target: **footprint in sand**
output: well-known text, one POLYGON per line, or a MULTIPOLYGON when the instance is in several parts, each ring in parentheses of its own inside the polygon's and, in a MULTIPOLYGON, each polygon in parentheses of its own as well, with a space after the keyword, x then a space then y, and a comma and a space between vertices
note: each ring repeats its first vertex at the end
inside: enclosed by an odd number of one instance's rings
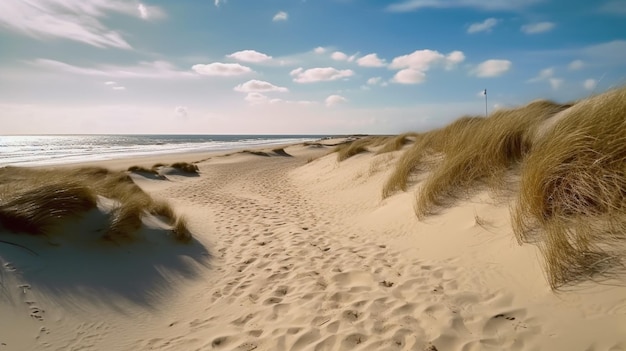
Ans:
POLYGON ((33 318, 40 321, 44 321, 44 319, 43 315, 45 312, 44 310, 36 306, 30 306, 30 311, 31 309, 30 316, 33 318))
POLYGON ((16 271, 16 269, 14 265, 12 263, 8 262, 3 265, 3 266, 7 272, 12 272, 16 271))

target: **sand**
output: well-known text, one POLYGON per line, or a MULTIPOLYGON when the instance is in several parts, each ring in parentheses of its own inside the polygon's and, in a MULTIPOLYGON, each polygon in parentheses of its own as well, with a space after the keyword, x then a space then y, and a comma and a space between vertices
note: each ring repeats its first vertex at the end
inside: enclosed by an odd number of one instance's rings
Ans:
MULTIPOLYGON (((155 219, 144 222, 142 241, 123 246, 103 245, 92 237, 98 230, 97 213, 65 226, 65 236, 48 240, 2 233, 3 240, 21 244, 33 251, 0 242, 0 350, 450 350, 626 350, 626 287, 624 278, 585 282, 556 292, 550 290, 543 273, 540 255, 535 245, 518 246, 512 232, 507 197, 495 199, 482 192, 420 222, 413 213, 415 182, 409 191, 381 200, 382 186, 400 152, 378 155, 368 152, 338 163, 335 155, 325 156, 329 148, 296 145, 285 148, 288 155, 259 156, 240 153, 199 159, 200 176, 167 175, 167 181, 134 176, 137 183, 154 197, 167 199, 188 218, 195 241, 187 245, 173 243, 160 234, 166 229, 155 219)), ((131 160, 109 161, 107 167, 125 169, 131 160)), ((199 155, 187 155, 188 161, 199 155)))

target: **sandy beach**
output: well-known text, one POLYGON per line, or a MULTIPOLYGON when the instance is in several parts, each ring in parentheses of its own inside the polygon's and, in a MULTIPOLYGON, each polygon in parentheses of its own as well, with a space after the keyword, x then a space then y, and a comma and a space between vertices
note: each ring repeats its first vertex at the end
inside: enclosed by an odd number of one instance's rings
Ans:
MULTIPOLYGON (((71 232, 87 235, 94 218, 71 223, 64 236, 46 239, 2 232, 2 239, 25 246, 2 245, 0 350, 622 350, 626 349, 626 288, 621 280, 590 281, 554 292, 546 281, 537 247, 517 244, 511 229, 508 199, 495 199, 483 191, 422 222, 414 214, 412 192, 406 192, 381 200, 380 189, 403 150, 381 154, 367 152, 339 162, 331 147, 298 144, 284 148, 286 155, 268 152, 268 156, 241 153, 207 158, 200 163, 197 177, 173 173, 160 180, 133 174, 133 180, 153 197, 168 200, 178 212, 185 214, 194 240, 187 244, 169 242, 157 225, 144 222, 142 239, 127 245, 104 245, 75 238, 71 232)), ((125 169, 128 161, 108 163, 106 167, 125 169)), ((198 161, 197 155, 177 156, 179 160, 198 161)))

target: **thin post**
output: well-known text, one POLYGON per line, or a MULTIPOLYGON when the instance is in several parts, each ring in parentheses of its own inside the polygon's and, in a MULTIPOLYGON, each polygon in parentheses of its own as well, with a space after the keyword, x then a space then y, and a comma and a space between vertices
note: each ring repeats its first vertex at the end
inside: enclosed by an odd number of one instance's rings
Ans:
POLYGON ((485 116, 488 117, 488 110, 487 95, 487 91, 488 90, 484 89, 483 93, 485 97, 485 116))

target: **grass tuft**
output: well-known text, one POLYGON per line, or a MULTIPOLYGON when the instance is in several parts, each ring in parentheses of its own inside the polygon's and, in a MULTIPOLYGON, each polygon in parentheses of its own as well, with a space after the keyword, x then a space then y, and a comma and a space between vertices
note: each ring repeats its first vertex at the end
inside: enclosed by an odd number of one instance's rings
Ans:
POLYGON ((152 169, 148 169, 144 167, 140 166, 132 166, 128 168, 128 171, 134 173, 139 173, 154 174, 158 174, 158 172, 154 166, 152 169))
POLYGON ((25 190, 21 189, 14 193, 10 193, 5 189, 2 195, 2 203, 0 203, 0 224, 9 231, 39 235, 49 232, 59 219, 76 216, 96 207, 96 196, 87 188, 78 184, 64 183, 54 183, 25 190))
POLYGON ((361 153, 368 152, 368 147, 374 147, 380 145, 384 137, 370 137, 361 138, 347 143, 345 143, 338 145, 334 148, 332 152, 337 152, 337 160, 340 162, 345 160, 351 157, 361 153))
POLYGON ((104 238, 116 241, 133 239, 133 234, 142 226, 142 218, 147 212, 163 217, 168 224, 173 225, 177 223, 178 217, 170 205, 162 201, 156 201, 135 184, 130 176, 122 172, 113 172, 103 168, 93 167, 69 169, 41 169, 6 167, 0 169, 0 225, 9 231, 39 235, 48 235, 54 232, 54 228, 63 221, 83 214, 96 207, 98 196, 115 200, 119 204, 110 214, 110 225, 105 231, 104 238))
POLYGON ((607 270, 607 266, 614 264, 620 255, 616 251, 616 243, 622 244, 626 236, 626 88, 621 88, 579 102, 567 111, 547 130, 542 131, 540 139, 536 141, 536 152, 529 154, 523 164, 520 183, 520 190, 512 215, 515 235, 520 243, 540 241, 550 284, 554 289, 582 277, 588 277, 607 270))
POLYGON ((178 163, 174 163, 169 167, 182 171, 182 172, 191 173, 197 174, 199 170, 198 166, 194 164, 192 164, 185 162, 176 162, 178 163))
POLYGON ((184 217, 178 217, 175 222, 173 226, 172 232, 176 241, 183 242, 188 242, 193 238, 188 228, 187 221, 184 217))
POLYGON ((390 152, 397 151, 401 149, 406 145, 410 143, 415 141, 416 138, 420 135, 416 133, 405 133, 392 138, 387 139, 384 144, 382 148, 377 151, 377 154, 387 153, 390 152))

